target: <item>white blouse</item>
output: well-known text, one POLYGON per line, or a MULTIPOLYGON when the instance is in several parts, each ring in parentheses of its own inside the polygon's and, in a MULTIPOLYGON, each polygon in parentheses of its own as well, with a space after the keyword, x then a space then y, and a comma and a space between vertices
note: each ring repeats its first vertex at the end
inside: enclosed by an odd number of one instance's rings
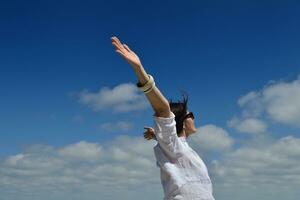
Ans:
POLYGON ((185 137, 178 137, 176 131, 176 124, 174 112, 171 112, 171 118, 158 117, 154 115, 154 131, 158 143, 154 147, 154 151, 157 162, 156 163, 160 169, 161 181, 165 195, 164 200, 214 200, 212 193, 213 192, 211 180, 208 173, 206 165, 199 156, 188 144, 185 137))

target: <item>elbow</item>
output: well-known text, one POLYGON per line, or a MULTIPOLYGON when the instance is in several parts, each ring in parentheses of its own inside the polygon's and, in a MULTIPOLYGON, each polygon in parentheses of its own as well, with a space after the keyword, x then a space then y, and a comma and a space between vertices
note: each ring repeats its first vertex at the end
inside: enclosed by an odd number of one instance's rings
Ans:
POLYGON ((164 113, 170 111, 171 111, 170 106, 169 105, 165 105, 161 107, 155 109, 155 112, 160 113, 164 113))
POLYGON ((169 106, 166 107, 158 109, 155 110, 155 115, 158 117, 170 117, 171 115, 170 114, 171 110, 169 106))

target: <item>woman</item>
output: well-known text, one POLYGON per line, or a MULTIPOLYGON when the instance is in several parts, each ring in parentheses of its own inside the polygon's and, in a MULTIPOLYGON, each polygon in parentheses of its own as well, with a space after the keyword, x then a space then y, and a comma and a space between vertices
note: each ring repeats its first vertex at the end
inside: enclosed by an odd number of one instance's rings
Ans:
POLYGON ((143 67, 139 58, 126 44, 122 44, 117 37, 111 37, 112 44, 115 48, 117 53, 125 59, 130 64, 137 76, 139 81, 137 87, 144 92, 152 107, 155 113, 153 116, 154 120, 154 129, 148 127, 144 127, 149 130, 145 132, 145 138, 155 138, 158 142, 154 149, 155 156, 157 161, 157 165, 160 169, 161 175, 161 181, 164 192, 164 200, 214 200, 212 193, 212 184, 205 164, 195 151, 189 146, 186 140, 187 137, 196 132, 194 121, 194 116, 192 112, 188 112, 187 107, 188 98, 184 97, 182 102, 168 102, 156 86, 153 77, 147 73, 143 67))

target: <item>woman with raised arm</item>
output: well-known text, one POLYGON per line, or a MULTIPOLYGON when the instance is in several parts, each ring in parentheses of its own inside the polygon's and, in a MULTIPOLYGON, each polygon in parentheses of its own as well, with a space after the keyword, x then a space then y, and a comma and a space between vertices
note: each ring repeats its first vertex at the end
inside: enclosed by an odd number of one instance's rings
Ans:
POLYGON ((155 84, 154 79, 150 74, 147 74, 141 63, 139 58, 126 44, 122 44, 117 37, 111 37, 112 44, 115 48, 117 53, 125 59, 130 64, 137 76, 139 81, 137 86, 146 96, 155 112, 153 116, 154 120, 154 128, 149 127, 145 127, 147 130, 143 136, 147 139, 153 139, 157 140, 157 144, 154 148, 155 157, 157 161, 157 165, 160 169, 161 177, 161 182, 164 192, 164 200, 214 200, 212 192, 212 184, 205 164, 199 156, 187 143, 186 138, 197 131, 195 127, 193 113, 188 111, 187 107, 188 97, 184 95, 183 100, 176 102, 168 101, 162 94, 155 84))

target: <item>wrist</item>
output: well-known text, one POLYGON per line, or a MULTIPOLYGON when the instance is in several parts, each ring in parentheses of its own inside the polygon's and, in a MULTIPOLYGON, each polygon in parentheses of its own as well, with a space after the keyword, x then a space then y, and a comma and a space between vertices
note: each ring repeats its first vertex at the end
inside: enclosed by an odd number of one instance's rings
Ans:
POLYGON ((141 71, 143 68, 142 64, 132 64, 133 69, 137 72, 137 71, 141 71))

